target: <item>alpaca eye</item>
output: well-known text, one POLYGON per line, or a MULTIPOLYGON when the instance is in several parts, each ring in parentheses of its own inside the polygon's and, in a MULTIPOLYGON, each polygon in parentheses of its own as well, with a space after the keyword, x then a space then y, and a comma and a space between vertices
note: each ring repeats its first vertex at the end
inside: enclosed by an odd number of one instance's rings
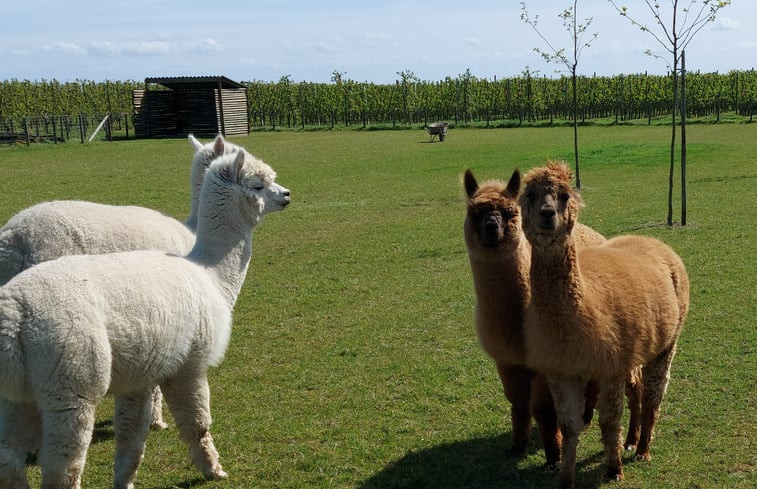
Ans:
POLYGON ((259 191, 263 190, 266 187, 262 184, 254 184, 253 187, 254 190, 259 191))
POLYGON ((566 193, 561 193, 558 197, 558 198, 562 203, 566 203, 570 198, 570 196, 566 193))

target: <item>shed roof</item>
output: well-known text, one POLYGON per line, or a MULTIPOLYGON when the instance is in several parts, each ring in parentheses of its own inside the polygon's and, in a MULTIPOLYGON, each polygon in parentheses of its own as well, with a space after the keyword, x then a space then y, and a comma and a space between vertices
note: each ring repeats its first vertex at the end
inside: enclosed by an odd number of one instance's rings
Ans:
POLYGON ((162 85, 170 89, 187 88, 218 88, 220 83, 221 88, 244 88, 242 84, 234 81, 224 76, 182 76, 180 77, 149 77, 145 79, 145 85, 153 83, 162 85))

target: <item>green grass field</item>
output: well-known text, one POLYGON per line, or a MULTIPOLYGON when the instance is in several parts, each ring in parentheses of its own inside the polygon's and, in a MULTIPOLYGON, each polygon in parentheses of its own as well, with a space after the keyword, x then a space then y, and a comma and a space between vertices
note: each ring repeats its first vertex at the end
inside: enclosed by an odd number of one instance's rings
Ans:
MULTIPOLYGON (((571 127, 489 130, 451 129, 446 142, 429 144, 423 131, 261 132, 232 140, 268 162, 279 173, 278 182, 292 190, 293 204, 284 212, 267 217, 255 231, 252 266, 236 307, 232 340, 223 363, 210 374, 215 439, 229 480, 205 483, 189 463, 175 428, 151 434, 135 486, 142 489, 203 488, 551 488, 557 474, 543 471, 544 456, 535 440, 526 458, 509 458, 509 410, 493 365, 478 346, 472 326, 473 290, 462 233, 465 204, 459 176, 469 166, 480 180, 508 177, 515 167, 526 170, 551 158, 573 159, 571 127)), ((670 128, 666 127, 581 127, 582 193, 587 205, 579 219, 606 235, 636 233, 660 237, 682 256, 691 277, 692 307, 680 342, 649 463, 635 463, 626 454, 626 478, 622 483, 602 484, 602 450, 597 423, 580 438, 577 483, 583 488, 755 488, 757 425, 756 297, 757 241, 757 126, 745 124, 689 126, 688 226, 665 227, 670 128)), ((190 145, 184 139, 0 148, 0 222, 37 201, 72 198, 153 207, 182 220, 188 216, 190 145)), ((112 485, 113 457, 112 400, 103 402, 85 470, 84 487, 101 488, 112 485)), ((40 483, 38 467, 29 467, 33 485, 40 483)))

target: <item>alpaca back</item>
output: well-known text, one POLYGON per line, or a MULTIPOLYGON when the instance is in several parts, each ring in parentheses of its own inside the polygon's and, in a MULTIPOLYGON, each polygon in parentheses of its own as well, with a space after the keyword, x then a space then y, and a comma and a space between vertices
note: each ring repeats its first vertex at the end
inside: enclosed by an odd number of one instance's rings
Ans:
MULTIPOLYGON (((15 326, 23 347, 23 364, 29 383, 34 384, 45 376, 56 376, 53 366, 62 362, 75 364, 77 358, 98 358, 98 365, 108 366, 110 390, 115 393, 126 392, 152 385, 174 374, 189 362, 197 362, 205 367, 218 364, 222 358, 230 336, 231 307, 218 290, 208 271, 186 259, 155 251, 136 251, 92 256, 68 256, 32 267, 18 275, 0 289, 2 310, 10 303, 23 304, 23 321, 15 326), (33 365, 42 358, 46 359, 44 366, 33 365)), ((81 374, 91 371, 91 365, 85 365, 81 374)))
POLYGON ((194 234, 183 224, 152 209, 134 206, 118 206, 79 201, 53 201, 38 204, 24 210, 12 217, 0 232, 0 284, 6 283, 15 274, 38 263, 73 254, 97 254, 144 249, 153 249, 183 255, 190 250, 194 242, 194 234))

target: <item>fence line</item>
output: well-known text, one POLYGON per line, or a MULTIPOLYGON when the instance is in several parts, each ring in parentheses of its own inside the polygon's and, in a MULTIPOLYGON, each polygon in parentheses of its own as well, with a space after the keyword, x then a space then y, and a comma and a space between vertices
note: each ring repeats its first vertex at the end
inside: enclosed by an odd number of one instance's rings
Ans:
POLYGON ((81 114, 75 116, 63 115, 39 117, 8 118, 0 120, 0 143, 29 145, 33 142, 50 142, 56 144, 76 140, 82 142, 96 138, 111 141, 115 139, 130 139, 134 138, 133 121, 133 115, 124 113, 115 113, 111 114, 81 114), (100 132, 95 133, 95 129, 106 115, 109 117, 104 121, 100 132))

